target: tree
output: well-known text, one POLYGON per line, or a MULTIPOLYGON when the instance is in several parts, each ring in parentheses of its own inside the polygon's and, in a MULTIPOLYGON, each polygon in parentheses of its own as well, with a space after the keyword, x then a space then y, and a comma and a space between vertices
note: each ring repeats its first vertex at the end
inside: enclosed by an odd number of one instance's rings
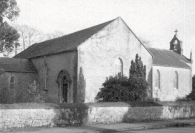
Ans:
POLYGON ((136 54, 135 61, 135 63, 132 59, 131 64, 131 66, 129 72, 129 77, 133 77, 131 76, 137 77, 141 77, 145 79, 146 79, 146 66, 144 65, 143 64, 141 60, 141 57, 138 56, 138 54, 136 54))
POLYGON ((192 91, 195 91, 195 74, 192 78, 192 91))
POLYGON ((3 19, 4 18, 8 18, 9 20, 13 20, 17 17, 19 16, 19 8, 17 6, 17 2, 14 0, 1 0, 0 3, 0 19, 2 23, 3 19))
POLYGON ((149 47, 153 46, 149 43, 151 42, 147 40, 140 37, 139 36, 140 41, 146 46, 149 47))
POLYGON ((108 78, 103 84, 103 86, 98 93, 96 97, 96 100, 100 102, 110 102, 129 101, 143 101, 148 100, 149 96, 147 92, 148 90, 148 85, 149 85, 146 80, 146 66, 142 64, 141 57, 139 57, 137 53, 136 56, 135 61, 132 60, 129 72, 129 78, 120 75, 118 76, 108 78))
POLYGON ((189 100, 191 100, 195 101, 195 74, 192 78, 192 92, 188 95, 185 97, 189 100))
POLYGON ((17 51, 15 52, 16 54, 18 50, 20 53, 23 49, 24 50, 30 46, 36 43, 43 42, 43 41, 53 39, 61 36, 65 34, 64 33, 60 31, 56 31, 52 33, 48 33, 46 34, 40 31, 35 28, 31 27, 27 25, 14 25, 14 26, 20 35, 19 41, 21 45, 21 47, 18 47, 17 51))
POLYGON ((11 51, 12 51, 15 46, 15 48, 19 45, 18 41, 19 35, 16 30, 5 21, 5 17, 6 18, 12 21, 17 17, 18 17, 19 13, 19 9, 15 0, 1 0, 0 3, 0 52, 11 51))
POLYGON ((40 31, 27 25, 17 25, 13 26, 15 27, 20 35, 20 44, 22 44, 22 48, 21 49, 23 50, 35 43, 36 43, 46 40, 45 38, 46 38, 44 34, 40 31))
POLYGON ((63 36, 65 34, 63 32, 59 31, 54 31, 56 32, 46 34, 47 37, 45 38, 49 39, 47 40, 57 38, 63 36))
POLYGON ((148 83, 142 78, 138 78, 134 77, 128 78, 124 76, 118 76, 112 77, 111 75, 103 84, 103 86, 98 93, 96 97, 96 100, 100 102, 119 102, 124 101, 122 102, 135 101, 143 101, 147 100, 147 93, 148 83))

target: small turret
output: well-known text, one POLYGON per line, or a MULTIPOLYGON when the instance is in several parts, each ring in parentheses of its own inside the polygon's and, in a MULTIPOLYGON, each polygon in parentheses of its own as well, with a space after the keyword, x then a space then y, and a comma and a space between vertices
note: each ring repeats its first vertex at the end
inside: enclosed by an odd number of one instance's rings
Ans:
POLYGON ((170 43, 170 50, 172 50, 177 53, 181 55, 183 54, 182 43, 177 37, 177 32, 179 31, 175 30, 175 34, 173 38, 170 43))

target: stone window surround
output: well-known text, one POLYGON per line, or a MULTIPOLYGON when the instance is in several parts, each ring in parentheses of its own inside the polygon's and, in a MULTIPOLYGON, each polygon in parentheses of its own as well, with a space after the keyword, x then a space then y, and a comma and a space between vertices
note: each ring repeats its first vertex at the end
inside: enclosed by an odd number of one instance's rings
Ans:
POLYGON ((10 89, 14 89, 14 88, 16 81, 16 77, 12 75, 11 76, 9 81, 10 87, 10 89))
POLYGON ((179 75, 177 71, 175 71, 174 82, 174 89, 177 90, 179 89, 179 75))
POLYGON ((124 61, 122 57, 118 55, 114 58, 113 65, 113 76, 115 76, 119 74, 120 72, 123 76, 124 66, 124 61))
POLYGON ((161 89, 160 82, 161 84, 161 75, 159 69, 156 70, 155 83, 155 88, 161 89))

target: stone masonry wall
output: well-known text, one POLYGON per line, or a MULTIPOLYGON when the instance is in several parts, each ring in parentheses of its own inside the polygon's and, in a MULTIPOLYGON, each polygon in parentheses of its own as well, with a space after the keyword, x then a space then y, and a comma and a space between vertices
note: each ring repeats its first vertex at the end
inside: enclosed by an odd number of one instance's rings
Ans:
POLYGON ((141 121, 150 120, 169 119, 182 118, 188 118, 195 117, 195 109, 194 104, 190 105, 191 104, 185 104, 174 106, 162 106, 140 107, 130 107, 127 105, 121 106, 121 103, 119 103, 118 106, 108 106, 106 107, 102 106, 86 105, 78 107, 73 106, 71 107, 64 107, 60 108, 52 107, 48 108, 24 109, 0 109, 0 130, 4 130, 4 129, 16 127, 20 128, 29 127, 40 127, 44 126, 49 127, 56 126, 80 124, 89 124, 106 123, 127 122, 141 121))
POLYGON ((54 126, 54 120, 57 116, 59 113, 53 109, 0 109, 0 129, 4 129, 16 127, 22 128, 25 127, 32 127, 49 126, 54 126))

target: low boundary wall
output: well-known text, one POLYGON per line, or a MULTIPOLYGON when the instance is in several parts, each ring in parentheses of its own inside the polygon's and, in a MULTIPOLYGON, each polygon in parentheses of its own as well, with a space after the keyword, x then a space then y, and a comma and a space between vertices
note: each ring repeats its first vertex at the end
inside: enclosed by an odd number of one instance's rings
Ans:
POLYGON ((81 124, 88 124, 105 123, 128 122, 140 121, 151 120, 170 119, 183 118, 190 118, 195 117, 195 104, 187 104, 187 103, 176 105, 148 106, 150 107, 132 107, 125 103, 104 103, 96 104, 82 104, 68 105, 70 104, 65 105, 43 104, 27 104, 19 105, 21 104, 7 105, 0 105, 0 130, 17 127, 21 128, 26 127, 38 127, 45 126, 49 127, 58 126, 68 125, 81 124))

